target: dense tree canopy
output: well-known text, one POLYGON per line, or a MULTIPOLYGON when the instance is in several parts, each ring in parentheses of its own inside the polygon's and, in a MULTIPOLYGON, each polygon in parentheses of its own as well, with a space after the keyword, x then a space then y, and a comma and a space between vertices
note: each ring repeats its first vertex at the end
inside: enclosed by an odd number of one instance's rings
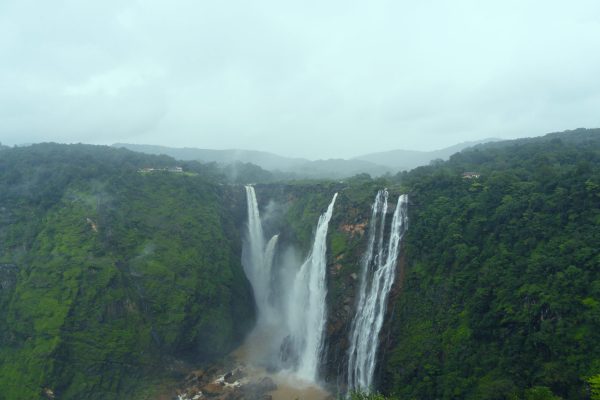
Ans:
POLYGON ((202 363, 228 352, 245 334, 252 322, 252 298, 240 265, 241 251, 237 222, 232 219, 230 189, 215 182, 210 174, 163 171, 177 164, 173 159, 96 146, 43 144, 1 151, 0 165, 0 397, 12 399, 36 399, 51 389, 58 398, 133 398, 143 387, 164 380, 174 358, 202 363), (156 172, 142 173, 140 168, 155 168, 156 172))
POLYGON ((385 360, 382 382, 386 390, 404 399, 453 399, 556 398, 582 399, 589 396, 589 386, 586 381, 600 373, 600 220, 600 132, 580 130, 546 137, 484 146, 454 155, 449 162, 422 168, 397 176, 411 193, 410 226, 406 240, 407 272, 402 294, 395 308, 393 337, 396 345, 385 360), (467 171, 480 173, 479 178, 465 178, 462 174, 467 171))

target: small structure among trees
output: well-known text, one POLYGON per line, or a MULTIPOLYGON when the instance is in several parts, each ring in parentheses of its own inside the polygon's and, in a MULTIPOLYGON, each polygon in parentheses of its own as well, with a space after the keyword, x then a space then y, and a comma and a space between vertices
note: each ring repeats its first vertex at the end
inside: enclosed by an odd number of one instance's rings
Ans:
POLYGON ((481 174, 477 172, 465 172, 462 174, 462 178, 465 179, 477 179, 479 178, 481 174))
POLYGON ((183 168, 178 166, 174 167, 162 168, 157 168, 147 167, 139 169, 138 172, 143 173, 148 173, 162 171, 170 172, 181 173, 183 172, 183 168))

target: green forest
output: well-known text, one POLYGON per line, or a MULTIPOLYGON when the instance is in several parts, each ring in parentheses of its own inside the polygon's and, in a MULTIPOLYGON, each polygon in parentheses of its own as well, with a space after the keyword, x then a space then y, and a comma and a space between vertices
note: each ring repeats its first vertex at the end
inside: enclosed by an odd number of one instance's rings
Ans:
MULTIPOLYGON (((247 216, 243 183, 256 183, 264 208, 270 198, 288 203, 270 229, 307 251, 317 218, 335 191, 341 192, 332 220, 332 226, 364 222, 377 189, 388 187, 393 194, 409 193, 409 228, 405 237, 398 292, 388 308, 388 322, 376 377, 378 394, 354 394, 355 399, 547 399, 600 399, 600 130, 580 129, 533 138, 479 145, 427 166, 374 179, 364 174, 342 181, 290 181, 248 163, 225 167, 101 146, 45 144, 0 149, 0 399, 151 399, 159 389, 180 379, 189 369, 223 357, 241 342, 255 321, 252 292, 241 267, 242 241, 247 216)), ((330 277, 329 305, 340 308, 365 246, 358 238, 332 228, 329 237, 329 261, 341 267, 339 275, 330 277)), ((330 348, 345 339, 332 335, 330 348)))
POLYGON ((93 399, 145 397, 145 389, 169 378, 165 371, 178 367, 174 360, 203 363, 229 352, 243 337, 253 322, 252 296, 240 265, 241 252, 238 228, 224 199, 230 197, 222 186, 198 174, 180 174, 164 171, 147 174, 138 171, 142 167, 169 168, 176 160, 95 146, 43 144, 0 151, 0 399, 35 399, 51 392, 65 399, 93 399))
POLYGON ((420 168, 397 176, 411 194, 410 225, 405 245, 408 264, 401 295, 394 307, 392 340, 394 344, 385 361, 380 375, 383 390, 404 399, 582 399, 589 398, 594 386, 597 399, 600 374, 600 194, 600 130, 578 130, 535 139, 506 142, 478 147, 455 155, 447 162, 420 168), (463 172, 477 172, 480 178, 463 178, 463 172))

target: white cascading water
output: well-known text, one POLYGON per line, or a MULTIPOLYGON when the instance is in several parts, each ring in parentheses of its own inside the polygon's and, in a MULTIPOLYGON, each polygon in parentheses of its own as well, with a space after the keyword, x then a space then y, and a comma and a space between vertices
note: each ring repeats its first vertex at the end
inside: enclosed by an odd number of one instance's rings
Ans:
POLYGON ((385 220, 388 206, 388 190, 382 190, 377 193, 373 206, 370 224, 367 249, 362 263, 361 280, 356 312, 351 328, 348 367, 348 392, 359 390, 368 392, 372 387, 380 332, 385 314, 388 296, 395 278, 395 271, 402 238, 407 229, 407 209, 408 199, 407 195, 401 195, 398 200, 392 220, 387 246, 384 245, 385 220))
POLYGON ((272 308, 270 302, 272 287, 272 267, 275 250, 278 239, 278 235, 274 235, 265 246, 265 241, 255 191, 252 186, 246 186, 246 192, 248 216, 247 249, 245 247, 245 255, 243 264, 245 273, 252 286, 257 308, 259 318, 270 318, 272 315, 272 308))
POLYGON ((264 255, 265 268, 265 272, 270 278, 272 281, 272 271, 274 258, 277 245, 279 237, 279 233, 271 237, 265 248, 264 255))
POLYGON ((317 227, 311 252, 296 275, 293 285, 287 313, 288 323, 291 340, 298 354, 298 358, 296 372, 299 377, 308 381, 316 381, 322 354, 326 321, 326 296, 327 292, 326 279, 326 240, 329 222, 331 218, 335 201, 337 197, 337 192, 328 207, 326 212, 320 216, 317 227))
POLYGON ((248 211, 248 228, 243 260, 244 270, 252 286, 257 306, 258 317, 256 334, 275 343, 275 346, 266 345, 264 351, 277 351, 277 355, 261 354, 263 360, 279 360, 279 368, 290 371, 300 380, 316 383, 324 345, 324 332, 326 324, 326 258, 328 225, 332 215, 337 192, 333 197, 327 209, 319 218, 311 251, 303 263, 289 266, 292 270, 281 272, 282 266, 273 267, 278 239, 279 235, 274 235, 266 245, 254 188, 246 185, 246 195, 248 211))

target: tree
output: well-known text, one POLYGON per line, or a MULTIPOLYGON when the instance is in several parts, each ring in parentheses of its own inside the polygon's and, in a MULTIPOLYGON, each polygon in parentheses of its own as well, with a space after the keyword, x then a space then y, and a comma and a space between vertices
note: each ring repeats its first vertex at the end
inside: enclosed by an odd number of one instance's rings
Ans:
POLYGON ((591 396, 591 400, 600 400, 600 374, 598 374, 588 379, 587 381, 590 386, 591 396))

